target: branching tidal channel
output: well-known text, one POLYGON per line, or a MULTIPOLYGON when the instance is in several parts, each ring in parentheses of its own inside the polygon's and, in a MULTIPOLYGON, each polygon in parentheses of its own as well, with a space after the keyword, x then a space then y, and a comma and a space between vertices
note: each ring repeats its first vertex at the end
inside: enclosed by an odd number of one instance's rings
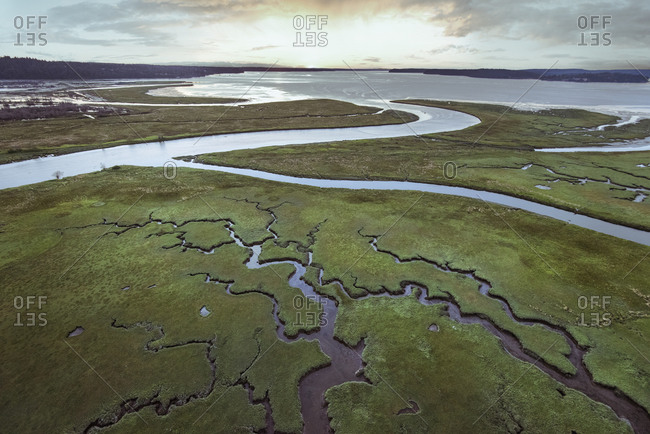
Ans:
MULTIPOLYGON (((333 386, 351 381, 370 382, 364 375, 365 364, 361 356, 365 345, 363 340, 354 348, 348 346, 334 335, 334 327, 338 311, 337 300, 318 293, 312 284, 325 285, 334 283, 351 299, 359 300, 371 297, 416 297, 422 305, 433 305, 444 304, 450 319, 462 324, 479 324, 499 339, 505 351, 513 357, 532 365, 566 387, 580 391, 594 400, 610 407, 622 419, 628 422, 637 433, 649 432, 650 417, 644 408, 620 391, 595 382, 582 360, 589 349, 581 347, 567 331, 560 327, 544 321, 519 318, 513 312, 507 300, 490 293, 491 285, 489 281, 479 277, 471 270, 454 269, 447 264, 440 264, 423 257, 402 258, 377 246, 378 236, 365 234, 359 229, 359 235, 366 238, 376 253, 388 255, 398 264, 418 261, 430 265, 433 272, 457 273, 473 280, 481 295, 498 300, 510 319, 520 325, 529 326, 539 325, 559 334, 570 346, 570 354, 566 357, 577 370, 573 376, 563 372, 537 355, 528 351, 514 334, 499 327, 488 316, 462 313, 457 300, 448 292, 446 297, 428 295, 427 286, 413 282, 404 282, 400 293, 368 293, 360 297, 352 297, 341 281, 335 279, 327 281, 323 280, 324 269, 312 262, 312 252, 308 251, 309 262, 305 264, 289 259, 259 261, 263 243, 272 238, 277 240, 278 236, 270 227, 277 221, 272 209, 264 209, 274 218, 266 229, 271 234, 262 242, 247 244, 234 232, 232 221, 225 219, 209 220, 215 223, 225 224, 233 242, 250 252, 245 264, 248 269, 256 269, 281 264, 293 265, 295 271, 289 276, 288 285, 299 290, 308 298, 320 300, 326 321, 322 321, 318 329, 310 333, 301 332, 290 338, 285 332, 285 325, 278 316, 278 301, 271 295, 260 293, 271 298, 278 339, 287 342, 303 339, 311 341, 318 340, 321 350, 331 359, 329 364, 306 374, 299 382, 299 394, 304 425, 303 433, 331 433, 324 393, 333 386), (319 271, 318 282, 309 282, 304 278, 308 267, 316 267, 319 271)), ((206 398, 214 390, 214 377, 210 389, 202 391, 186 400, 175 400, 166 408, 154 397, 145 401, 130 399, 120 404, 117 414, 108 422, 99 419, 86 428, 86 432, 93 428, 101 428, 118 422, 125 414, 134 412, 151 405, 155 407, 158 414, 167 414, 173 406, 183 405, 193 400, 206 398)), ((267 397, 261 401, 253 401, 250 384, 241 381, 236 383, 248 391, 251 403, 263 404, 267 412, 265 428, 259 432, 274 433, 272 409, 267 397)), ((176 227, 184 225, 154 219, 151 215, 148 223, 123 226, 111 222, 118 230, 109 232, 120 234, 132 229, 141 228, 149 224, 170 224, 176 227)), ((214 246, 208 251, 186 243, 181 232, 180 243, 165 248, 194 249, 212 255, 219 246, 214 246)), ((207 273, 192 273, 204 275, 206 284, 222 283, 227 285, 226 293, 236 297, 229 289, 234 282, 224 282, 207 273)), ((420 411, 417 401, 409 401, 400 413, 416 413, 420 411)), ((207 345, 207 358, 214 372, 214 360, 210 353, 211 342, 188 342, 187 344, 207 345)), ((141 326, 156 327, 150 324, 137 324, 129 327, 141 326)), ((429 329, 436 332, 437 326, 433 323, 429 329)), ((146 348, 152 352, 162 348, 146 348)), ((113 322, 112 327, 124 327, 113 322)), ((563 393, 558 386, 558 393, 563 393)))

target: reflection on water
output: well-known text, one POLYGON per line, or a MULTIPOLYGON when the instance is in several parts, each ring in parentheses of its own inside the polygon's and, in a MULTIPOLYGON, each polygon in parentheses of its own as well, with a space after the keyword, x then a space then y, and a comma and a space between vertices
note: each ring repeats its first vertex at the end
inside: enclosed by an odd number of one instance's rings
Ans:
MULTIPOLYGON (((391 103, 390 107, 419 115, 419 120, 408 124, 344 128, 273 131, 219 135, 122 146, 42 158, 0 166, 0 189, 26 185, 53 179, 56 173, 65 177, 102 170, 106 167, 125 165, 167 167, 175 157, 189 155, 273 146, 375 138, 398 137, 462 129, 478 123, 478 119, 463 113, 433 108, 391 103)), ((385 72, 361 72, 358 76, 351 72, 309 73, 251 73, 195 78, 196 86, 183 88, 177 91, 210 93, 226 84, 237 91, 245 89, 238 97, 244 96, 255 103, 255 98, 273 95, 277 98, 288 95, 332 98, 385 107, 385 101, 392 99, 417 98, 517 101, 530 85, 530 80, 491 80, 462 77, 425 76, 418 74, 389 74, 385 72)), ((410 190, 467 197, 522 209, 624 239, 650 245, 650 233, 613 224, 509 196, 464 188, 405 182, 377 181, 343 181, 299 178, 249 170, 205 165, 178 161, 179 166, 223 171, 288 183, 316 186, 326 188, 410 190)), ((539 82, 520 100, 522 105, 590 105, 595 111, 604 105, 609 113, 632 109, 646 117, 650 114, 648 102, 649 85, 641 84, 539 82)), ((645 144, 650 150, 650 138, 645 144)))
POLYGON ((0 165, 0 189, 36 183, 52 179, 55 172, 62 172, 65 177, 98 171, 105 167, 111 167, 117 165, 129 165, 162 167, 175 157, 189 155, 273 146, 346 140, 395 137, 461 129, 478 123, 478 119, 467 114, 440 109, 398 104, 391 104, 392 108, 408 111, 419 116, 419 120, 408 124, 388 125, 364 127, 272 131, 245 133, 227 134, 121 146, 48 157, 8 164, 0 165))
POLYGON ((370 100, 381 101, 412 98, 500 103, 510 105, 516 102, 519 109, 541 109, 547 107, 575 107, 628 117, 633 116, 650 117, 650 85, 643 83, 582 83, 492 79, 414 74, 399 74, 382 71, 337 71, 333 72, 249 72, 242 74, 225 74, 192 79, 196 86, 179 88, 179 92, 192 96, 224 96, 241 97, 244 92, 251 102, 268 101, 268 96, 273 95, 280 100, 289 100, 298 95, 308 96, 312 98, 332 98, 368 104, 370 100), (228 92, 229 87, 237 90, 231 94, 223 94, 214 92, 228 92))

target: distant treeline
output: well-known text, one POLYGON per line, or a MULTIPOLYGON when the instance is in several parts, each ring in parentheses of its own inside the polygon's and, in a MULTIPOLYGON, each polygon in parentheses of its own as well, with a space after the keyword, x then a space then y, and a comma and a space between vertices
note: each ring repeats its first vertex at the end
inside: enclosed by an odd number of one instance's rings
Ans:
POLYGON ((0 58, 0 79, 69 79, 73 80, 108 79, 122 79, 189 78, 224 73, 241 73, 245 71, 241 68, 232 67, 185 66, 165 65, 127 64, 50 61, 27 58, 13 58, 6 56, 0 58))
POLYGON ((477 78, 510 79, 540 79, 546 81, 602 82, 635 83, 646 83, 650 77, 650 70, 599 70, 565 69, 551 70, 546 72, 539 69, 517 70, 501 69, 440 69, 418 68, 411 68, 409 69, 393 69, 388 72, 395 73, 415 73, 452 76, 463 76, 477 78))
MULTIPOLYGON (((242 73, 247 71, 294 72, 348 71, 350 68, 302 68, 253 66, 231 67, 209 66, 158 65, 51 61, 28 58, 16 58, 5 56, 0 58, 0 79, 62 79, 78 80, 105 79, 180 79, 227 73, 242 73)), ((414 73, 501 79, 539 79, 549 81, 644 83, 650 78, 650 70, 605 70, 557 69, 546 71, 539 69, 511 70, 507 69, 447 69, 410 68, 406 69, 393 69, 388 72, 395 73, 414 73)), ((374 69, 362 69, 365 71, 374 69)))
POLYGON ((5 56, 0 58, 0 79, 39 79, 43 80, 52 79, 88 80, 95 79, 169 79, 198 77, 215 74, 234 73, 242 73, 248 71, 293 72, 313 72, 339 70, 349 70, 345 68, 338 69, 318 68, 260 67, 262 66, 238 67, 197 66, 130 64, 79 62, 48 61, 31 58, 16 58, 5 56))

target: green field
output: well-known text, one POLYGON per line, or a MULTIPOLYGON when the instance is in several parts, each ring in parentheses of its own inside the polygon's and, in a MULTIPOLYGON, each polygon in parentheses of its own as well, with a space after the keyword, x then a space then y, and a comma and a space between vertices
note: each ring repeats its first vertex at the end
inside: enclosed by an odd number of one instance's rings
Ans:
MULTIPOLYGON (((333 338, 353 349, 362 343, 363 380, 332 386, 325 395, 330 426, 336 433, 457 432, 611 433, 633 431, 611 408, 570 387, 512 354, 488 326, 455 321, 445 303, 511 337, 533 361, 569 379, 576 375, 572 346, 585 352, 583 363, 595 383, 615 391, 622 406, 633 406, 647 421, 650 410, 650 303, 648 247, 519 210, 467 198, 412 192, 325 189, 284 184, 214 171, 180 168, 172 180, 164 176, 162 168, 122 167, 0 191, 0 286, 4 302, 0 304, 2 352, 0 415, 3 432, 224 432, 268 432, 270 417, 274 432, 300 433, 303 429, 299 383, 309 374, 332 363, 316 341, 303 339, 304 333, 318 333, 318 324, 303 321, 327 311, 288 282, 296 269, 284 262, 256 269, 246 267, 252 245, 261 246, 260 263, 293 260, 306 267, 304 281, 337 306, 333 338), (420 290, 404 296, 408 285, 417 285, 431 304, 419 301, 420 290), (478 282, 489 283, 489 295, 481 294, 478 282), (286 337, 278 338, 279 322, 286 337)), ((402 180, 462 186, 508 194, 643 229, 650 230, 650 202, 633 202, 638 192, 650 189, 649 152, 556 154, 533 152, 534 148, 594 145, 648 136, 649 120, 596 132, 595 126, 617 122, 615 117, 580 110, 518 111, 496 105, 408 100, 412 103, 459 110, 479 117, 482 123, 463 130, 424 136, 265 148, 199 156, 199 161, 300 176, 345 179, 402 180)), ((328 99, 239 106, 189 107, 130 107, 123 115, 1 122, 0 162, 143 141, 244 131, 386 124, 415 119, 410 115, 328 99)), ((129 102, 200 103, 200 98, 152 97, 142 87, 99 91, 106 100, 129 102)))
MULTIPOLYGON (((414 115, 405 112, 383 111, 374 107, 364 107, 345 102, 330 100, 306 100, 300 101, 232 106, 161 106, 111 106, 111 115, 92 118, 80 114, 75 117, 29 120, 0 121, 0 164, 13 162, 48 155, 57 155, 93 149, 145 142, 228 133, 288 129, 325 128, 393 124, 417 119, 414 115)), ((111 90, 97 90, 98 94, 111 101, 119 99, 124 102, 175 103, 184 99, 173 97, 171 101, 165 97, 153 97, 144 92, 150 88, 122 88, 111 90)), ((227 102, 220 99, 209 98, 207 102, 227 102)), ((188 103, 199 103, 195 98, 189 98, 188 103)), ((87 91, 88 95, 97 96, 94 91, 87 91)), ((102 108, 102 103, 98 101, 97 106, 102 108)))
POLYGON ((553 110, 534 112, 510 110, 502 106, 468 103, 418 101, 424 105, 459 110, 479 117, 483 123, 459 131, 422 136, 275 147, 202 155, 196 161, 205 163, 248 168, 296 176, 344 179, 399 180, 460 186, 508 194, 625 225, 650 230, 650 202, 633 203, 636 193, 625 188, 650 190, 650 167, 637 167, 650 163, 650 152, 608 153, 549 153, 533 152, 535 148, 565 147, 594 145, 650 136, 650 120, 602 131, 588 131, 596 126, 616 122, 614 117, 580 110, 553 110), (596 182, 582 182, 585 177, 596 182), (539 189, 538 184, 550 190, 539 189), (521 169, 532 164, 526 171, 521 169))
POLYGON ((422 306, 412 297, 357 300, 345 294, 399 293, 405 282, 415 282, 429 289, 429 296, 448 293, 467 312, 478 312, 515 334, 529 350, 560 369, 566 369, 566 343, 557 333, 516 324, 463 276, 441 272, 421 261, 398 264, 387 254, 370 249, 370 235, 379 236, 378 247, 402 258, 420 258, 474 273, 494 285, 492 291, 507 300, 518 317, 540 319, 564 328, 589 351, 585 362, 597 381, 615 387, 649 410, 650 367, 646 358, 649 329, 647 283, 650 261, 639 262, 649 248, 523 212, 466 199, 401 192, 323 190, 309 187, 289 186, 216 172, 180 169, 176 180, 165 180, 160 169, 125 167, 1 192, 2 288, 3 393, 0 414, 5 429, 12 432, 82 431, 91 426, 108 425, 111 432, 205 431, 248 432, 264 428, 265 410, 256 400, 269 397, 276 431, 300 432, 302 425, 297 385, 302 375, 328 362, 316 342, 277 340, 270 296, 278 300, 281 320, 298 331, 296 305, 290 301, 302 294, 286 282, 293 269, 279 265, 251 271, 243 265, 249 253, 229 240, 226 228, 228 224, 246 244, 264 242, 267 257, 305 257, 300 252, 314 252, 307 278, 322 268, 324 281, 341 280, 347 293, 331 285, 315 288, 339 299, 336 337, 351 345, 365 338, 365 373, 372 383, 347 383, 328 390, 328 412, 336 432, 501 432, 505 430, 543 432, 624 432, 630 429, 608 408, 560 384, 505 352, 497 339, 481 326, 453 323, 440 306, 422 306), (612 325, 580 326, 579 296, 610 296, 611 305, 586 312, 612 315, 612 325), (16 327, 17 314, 46 313, 47 325, 16 327), (10 301, 32 295, 47 297, 45 306, 19 309, 10 301), (415 414, 396 414, 407 405, 402 399, 416 401, 420 410, 415 414), (193 247, 216 248, 211 256, 179 244, 182 238, 193 247), (205 274, 232 285, 228 294, 224 283, 205 283, 205 274), (249 401, 244 384, 254 386, 254 402, 249 401), (85 328, 81 336, 67 337, 77 326, 85 328), (198 313, 204 305, 211 313, 205 318, 198 313), (438 332, 427 330, 435 322, 438 332))

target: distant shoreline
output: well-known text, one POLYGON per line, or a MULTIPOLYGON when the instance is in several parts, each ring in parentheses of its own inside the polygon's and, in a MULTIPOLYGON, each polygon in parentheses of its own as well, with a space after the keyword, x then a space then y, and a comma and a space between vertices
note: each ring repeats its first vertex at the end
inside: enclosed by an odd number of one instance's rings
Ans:
MULTIPOLYGON (((0 80, 87 80, 110 79, 184 79, 217 74, 237 74, 250 71, 261 72, 313 72, 336 71, 349 71, 349 68, 307 68, 244 66, 225 67, 221 66, 161 65, 83 62, 49 61, 30 58, 16 58, 5 56, 0 58, 0 80)), ((365 69, 362 71, 377 70, 388 70, 386 69, 365 69)))
POLYGON ((637 70, 633 69, 625 70, 595 70, 573 69, 555 69, 551 70, 533 69, 520 70, 500 69, 439 69, 417 68, 407 68, 403 69, 392 69, 388 71, 391 73, 416 73, 428 75, 461 76, 476 78, 505 79, 528 79, 548 81, 585 82, 630 83, 647 83, 650 77, 650 70, 637 70))
MULTIPOLYGON (((246 72, 322 72, 351 71, 351 68, 310 68, 247 66, 207 66, 131 64, 83 62, 49 61, 30 58, 16 58, 5 56, 0 58, 0 80, 87 80, 110 79, 183 79, 218 74, 238 74, 246 72)), ((430 75, 459 76, 475 78, 510 79, 528 79, 548 81, 625 83, 647 83, 650 77, 650 70, 621 69, 613 70, 555 69, 551 70, 537 69, 514 70, 508 69, 442 69, 420 68, 370 68, 368 69, 354 69, 354 71, 386 71, 390 73, 412 73, 430 75)))

